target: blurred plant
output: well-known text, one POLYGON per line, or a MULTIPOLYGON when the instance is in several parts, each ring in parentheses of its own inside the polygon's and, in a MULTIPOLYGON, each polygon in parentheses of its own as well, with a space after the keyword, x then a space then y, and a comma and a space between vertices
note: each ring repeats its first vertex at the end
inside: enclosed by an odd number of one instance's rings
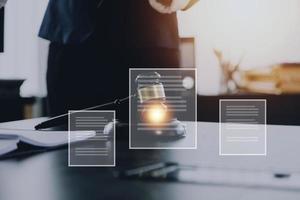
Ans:
POLYGON ((225 59, 222 51, 215 49, 214 48, 214 53, 216 56, 218 60, 220 68, 221 68, 222 75, 221 80, 221 92, 224 93, 228 93, 230 94, 235 93, 237 92, 239 88, 238 79, 238 75, 240 71, 240 64, 242 61, 242 57, 237 64, 233 64, 228 60, 225 59))

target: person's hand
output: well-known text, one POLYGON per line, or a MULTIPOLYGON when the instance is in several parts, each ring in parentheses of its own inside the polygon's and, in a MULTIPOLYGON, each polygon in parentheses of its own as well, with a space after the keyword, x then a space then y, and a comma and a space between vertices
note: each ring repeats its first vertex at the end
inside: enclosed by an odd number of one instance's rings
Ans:
POLYGON ((0 0, 0 9, 5 6, 5 5, 7 1, 8 0, 0 0))
POLYGON ((190 0, 168 0, 172 2, 168 5, 166 5, 163 3, 161 3, 167 0, 148 0, 150 5, 157 11, 161 13, 166 14, 172 13, 185 8, 188 4, 190 0))
POLYGON ((191 0, 173 0, 171 6, 170 5, 170 10, 171 12, 175 12, 179 10, 181 10, 185 8, 186 8, 186 7, 190 1, 191 0))

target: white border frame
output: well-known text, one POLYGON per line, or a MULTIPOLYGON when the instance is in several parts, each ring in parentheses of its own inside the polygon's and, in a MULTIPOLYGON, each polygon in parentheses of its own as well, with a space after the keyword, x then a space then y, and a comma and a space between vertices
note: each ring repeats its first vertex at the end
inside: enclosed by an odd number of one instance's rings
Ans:
POLYGON ((267 156, 267 100, 265 99, 219 99, 219 156, 267 156), (221 152, 222 148, 221 136, 222 133, 221 128, 221 103, 228 101, 257 101, 264 102, 265 106, 265 111, 264 109, 265 115, 264 123, 265 135, 265 144, 264 153, 260 154, 225 154, 221 152))
POLYGON ((129 97, 131 94, 131 71, 134 70, 141 70, 139 71, 145 70, 143 71, 155 70, 160 71, 158 70, 163 70, 167 71, 167 70, 171 71, 190 70, 194 70, 195 72, 195 124, 196 122, 195 129, 195 146, 191 147, 132 147, 131 144, 131 97, 129 100, 129 149, 156 149, 173 150, 171 149, 178 150, 187 150, 191 149, 194 150, 198 148, 198 140, 197 142, 198 137, 197 126, 198 128, 197 119, 197 68, 130 68, 129 71, 129 97))
POLYGON ((76 112, 96 112, 105 113, 105 112, 109 113, 109 112, 113 113, 113 119, 115 122, 116 114, 115 110, 69 110, 68 113, 68 167, 115 167, 116 165, 116 127, 114 122, 114 155, 114 160, 112 165, 71 165, 70 162, 70 114, 76 112))

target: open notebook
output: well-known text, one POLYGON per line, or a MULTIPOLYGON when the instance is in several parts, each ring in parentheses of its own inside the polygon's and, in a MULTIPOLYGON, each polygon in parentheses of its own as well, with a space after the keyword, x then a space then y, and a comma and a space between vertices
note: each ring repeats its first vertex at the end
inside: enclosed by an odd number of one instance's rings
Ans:
MULTIPOLYGON (((45 131, 25 130, 21 130, 15 129, 17 130, 9 129, 0 129, 0 156, 8 153, 17 149, 18 148, 18 144, 20 141, 27 144, 38 147, 42 147, 51 148, 60 146, 68 144, 68 131, 45 131)), ((81 141, 85 140, 96 135, 95 131, 80 131, 80 133, 84 133, 84 137, 81 137, 80 140, 81 141)), ((71 137, 71 138, 70 142, 74 142, 76 141, 71 137)), ((77 137, 76 142, 80 142, 77 137)))

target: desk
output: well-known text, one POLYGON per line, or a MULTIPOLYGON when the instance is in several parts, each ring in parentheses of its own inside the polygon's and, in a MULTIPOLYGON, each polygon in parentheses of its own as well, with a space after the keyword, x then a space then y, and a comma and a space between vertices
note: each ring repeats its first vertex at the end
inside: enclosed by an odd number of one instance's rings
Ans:
MULTIPOLYGON (((231 199, 248 200, 261 199, 280 200, 285 199, 292 200, 296 200, 300 199, 300 192, 267 190, 268 189, 258 189, 217 186, 184 184, 180 183, 168 183, 135 181, 119 180, 113 177, 112 168, 67 168, 67 149, 61 149, 40 154, 33 155, 26 157, 19 157, 0 161, 0 200, 28 199, 33 200, 37 199, 50 200, 54 199, 58 200, 97 199, 170 199, 174 200, 178 199, 233 200, 231 199)), ((125 140, 117 141, 117 166, 125 166, 131 163, 141 163, 157 161, 175 161, 186 164, 202 164, 231 167, 238 166, 246 168, 260 168, 264 169, 269 168, 281 170, 295 170, 296 167, 300 168, 300 161, 299 157, 300 153, 299 143, 300 139, 300 128, 291 126, 268 126, 268 157, 258 156, 244 157, 240 156, 232 157, 219 157, 218 152, 218 124, 214 123, 206 123, 198 122, 198 150, 128 150, 128 141, 125 140)), ((0 127, 31 128, 41 119, 30 120, 0 124, 0 127)))

